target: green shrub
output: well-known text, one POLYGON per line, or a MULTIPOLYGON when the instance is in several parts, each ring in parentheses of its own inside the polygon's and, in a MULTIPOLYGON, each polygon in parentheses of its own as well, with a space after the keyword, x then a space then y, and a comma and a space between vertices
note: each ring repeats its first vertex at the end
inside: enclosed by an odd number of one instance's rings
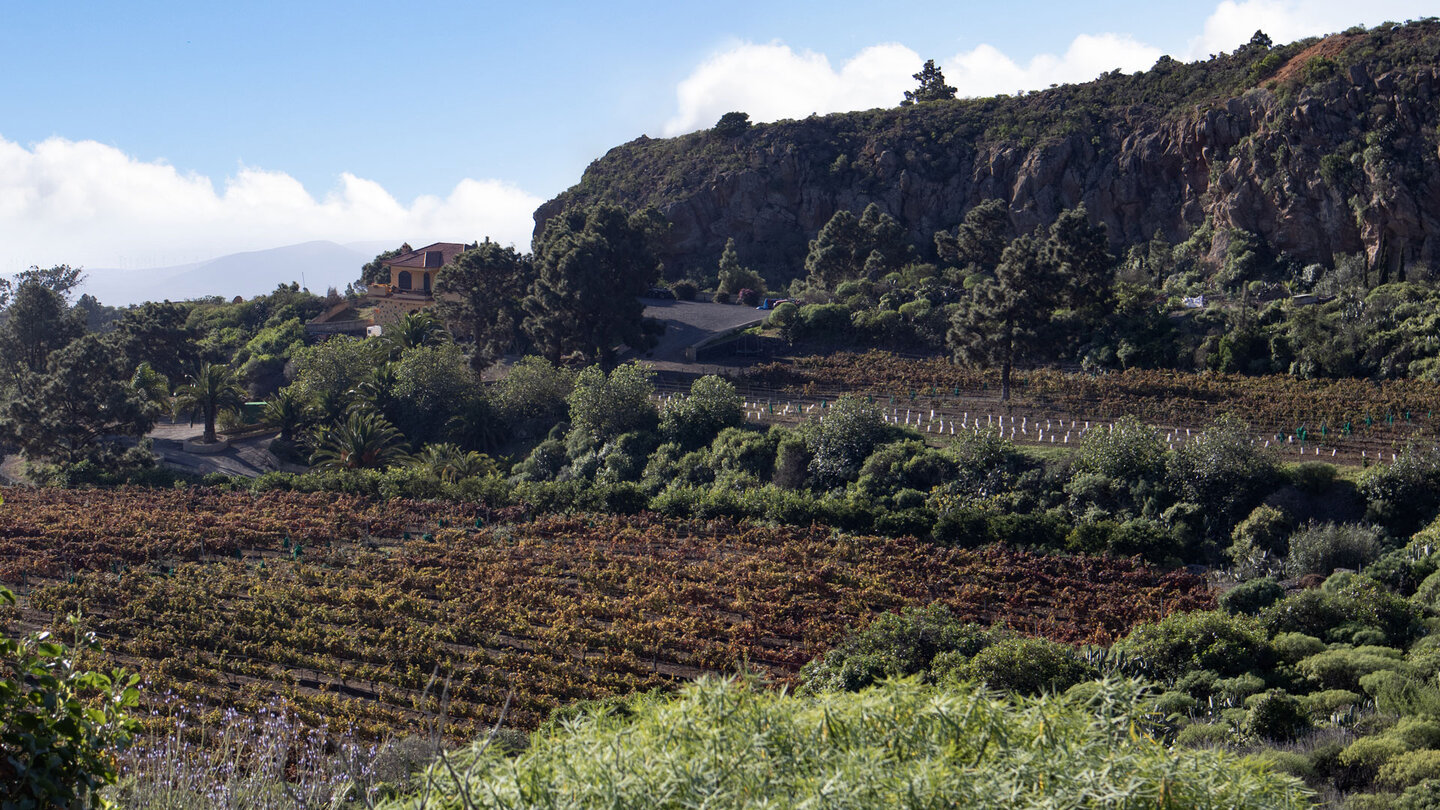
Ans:
POLYGON ((966 678, 982 681, 992 688, 1028 695, 1062 691, 1079 682, 1095 677, 1098 673, 1082 661, 1073 647, 1040 638, 1011 638, 997 641, 976 653, 959 673, 966 678))
POLYGON ((1301 699, 1306 709, 1314 716, 1320 718, 1328 718, 1341 710, 1350 708, 1362 704, 1366 698, 1362 695, 1353 691, 1338 689, 1315 692, 1304 696, 1301 699))
POLYGON ((1253 673, 1244 673, 1233 678, 1221 679, 1215 683, 1215 693, 1233 705, 1242 705, 1247 698, 1260 692, 1265 686, 1264 680, 1253 673))
POLYGON ((1256 615, 1261 610, 1273 604, 1285 595, 1284 589, 1274 580, 1267 577, 1247 581, 1240 584, 1221 595, 1218 600, 1220 607, 1231 614, 1239 614, 1256 615))
POLYGON ((968 660, 1000 638, 998 631, 958 620, 944 604, 936 603, 924 608, 908 608, 898 613, 883 613, 820 658, 812 661, 801 669, 801 678, 806 688, 812 691, 852 691, 870 685, 881 675, 910 675, 927 671, 938 654, 954 651, 968 660))
POLYGON ((1359 691, 1361 677, 1382 670, 1402 670, 1406 668, 1404 662, 1395 656, 1379 651, 1388 649, 1371 647, 1356 649, 1333 649, 1307 657, 1297 664, 1297 670, 1322 689, 1340 689, 1359 691))
POLYGON ((1357 793, 1346 796, 1341 806, 1342 810, 1395 810, 1395 802, 1398 798, 1395 794, 1385 793, 1357 793))
POLYGON ((698 292, 697 286, 694 282, 687 280, 679 280, 670 284, 670 288, 677 300, 688 301, 694 301, 698 292))
POLYGON ((1226 677, 1266 668, 1273 654, 1261 625, 1250 617, 1230 615, 1220 611, 1195 611, 1173 614, 1158 622, 1138 624, 1115 648, 1143 663, 1149 676, 1169 681, 1195 669, 1207 669, 1226 677))
POLYGON ((1394 463, 1374 466, 1367 471, 1359 482, 1359 488, 1367 503, 1367 518, 1382 524, 1398 535, 1409 535, 1432 518, 1440 501, 1440 453, 1414 446, 1407 446, 1394 463))
MULTIPOLYGON (((604 713, 582 715, 554 734, 537 735, 528 751, 512 758, 479 744, 437 763, 423 776, 421 789, 435 805, 453 807, 708 807, 716 810, 759 806, 931 807, 1002 808, 1074 805, 1078 797, 1097 797, 1088 805, 1114 807, 1172 806, 1300 808, 1310 795, 1298 781, 1219 750, 1172 751, 1165 743, 1132 730, 1147 720, 1131 713, 1139 691, 1132 685, 1108 684, 1086 708, 1056 697, 1000 701, 965 685, 936 690, 911 682, 893 682, 863 692, 798 695, 707 679, 686 687, 677 698, 642 700, 627 718, 604 713)), ((416 798, 405 797, 390 806, 415 805, 416 798)))
POLYGON ((1286 741, 1294 739, 1310 729, 1310 717, 1301 701, 1283 690, 1274 689, 1255 695, 1247 702, 1247 716, 1242 725, 1242 733, 1248 736, 1271 741, 1286 741))
POLYGON ((1367 526, 1328 523, 1318 525, 1312 524, 1291 536, 1285 570, 1289 575, 1297 577, 1309 574, 1329 575, 1338 568, 1357 569, 1380 556, 1385 550, 1379 530, 1367 526))
POLYGON ((1286 472, 1292 485, 1307 493, 1317 495, 1325 493, 1333 484, 1337 476, 1338 471, 1335 465, 1322 462, 1304 462, 1287 467, 1286 472))
POLYGON ((1411 749, 1435 749, 1440 748, 1440 721, 1425 717, 1402 717, 1386 734, 1402 741, 1411 749))
POLYGON ((1232 542, 1226 553, 1240 576, 1249 577, 1265 575, 1277 569, 1288 549, 1288 540, 1293 528, 1291 520, 1280 509, 1262 504, 1254 509, 1231 533, 1232 542))
POLYGON ((1440 750, 1425 749, 1405 752, 1385 763, 1377 773, 1375 781, 1377 785, 1388 789, 1401 790, 1427 779, 1437 778, 1440 774, 1440 750))
POLYGON ((1338 758, 1339 763, 1348 767, 1360 769, 1372 773, 1394 758, 1406 752, 1409 748, 1402 740, 1386 735, 1376 735, 1361 738, 1347 746, 1340 754, 1338 758))
POLYGON ((1205 748, 1225 746, 1235 741, 1235 734, 1229 724, 1223 723, 1195 723, 1186 726, 1177 733, 1176 742, 1182 746, 1192 748, 1205 748))
POLYGON ((1328 647, 1320 639, 1301 633, 1291 632, 1277 634, 1271 643, 1279 659, 1285 663, 1294 664, 1305 658, 1325 651, 1328 647))
MULTIPOLYGON (((99 651, 94 634, 80 631, 77 617, 69 618, 77 640, 71 647, 53 640, 48 632, 17 638, 0 635, 0 795, 0 804, 7 808, 79 807, 93 803, 97 789, 116 782, 115 753, 126 747, 138 725, 126 712, 139 703, 138 677, 118 670, 108 675, 76 666, 81 651, 99 651)), ((10 591, 0 586, 0 606, 14 606, 16 599, 10 591)))
POLYGON ((1408 788, 1391 804, 1391 810, 1434 810, 1440 806, 1440 778, 1426 778, 1408 788))
POLYGON ((1366 628, 1384 633, 1387 643, 1404 646, 1424 631, 1419 607, 1366 576, 1356 576, 1334 591, 1311 589, 1290 595, 1262 611, 1260 617, 1262 623, 1274 633, 1299 632, 1331 641, 1352 642, 1355 632, 1366 628))
POLYGON ((851 323, 850 311, 842 304, 809 304, 799 308, 799 317, 806 335, 814 339, 835 341, 842 339, 849 330, 851 323))
POLYGON ((1199 708, 1199 701, 1182 691, 1168 691, 1161 694, 1155 701, 1155 707, 1157 711, 1168 716, 1173 715, 1190 716, 1199 708))
POLYGON ((1274 771, 1281 773, 1285 773, 1307 782, 1312 782, 1318 778, 1318 773, 1314 763, 1310 757, 1301 752, 1275 749, 1268 749, 1261 752, 1257 757, 1274 771))
POLYGON ((1191 695, 1199 700, 1204 700, 1210 697, 1215 692, 1220 677, 1212 670, 1199 669, 1187 672, 1175 681, 1175 689, 1191 695))
POLYGON ((1428 575, 1420 584, 1411 598, 1416 604, 1430 611, 1437 611, 1440 607, 1440 570, 1428 575))

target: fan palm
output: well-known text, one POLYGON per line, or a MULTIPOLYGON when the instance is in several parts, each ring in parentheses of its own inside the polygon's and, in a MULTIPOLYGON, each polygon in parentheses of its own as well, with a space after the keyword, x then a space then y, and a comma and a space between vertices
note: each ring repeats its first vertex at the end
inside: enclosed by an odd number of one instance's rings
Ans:
POLYGON ((246 392, 238 381, 234 370, 225 365, 205 363, 175 393, 175 407, 176 413, 189 411, 192 425, 198 413, 204 420, 204 442, 211 443, 217 441, 215 426, 218 415, 223 412, 239 412, 246 400, 246 392))
POLYGON ((346 420, 324 431, 317 448, 311 459, 313 465, 323 470, 373 468, 382 468, 403 463, 410 458, 403 436, 390 422, 377 412, 366 410, 356 410, 351 412, 346 420))
POLYGON ((454 415, 447 421, 446 428, 450 436, 462 445, 473 449, 490 450, 504 443, 508 436, 505 423, 487 399, 477 396, 467 400, 454 415))

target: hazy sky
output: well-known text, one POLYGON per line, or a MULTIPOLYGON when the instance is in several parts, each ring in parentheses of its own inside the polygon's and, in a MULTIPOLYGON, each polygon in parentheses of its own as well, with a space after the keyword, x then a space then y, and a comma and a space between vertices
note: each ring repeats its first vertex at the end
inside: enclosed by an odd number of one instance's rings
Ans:
POLYGON ((962 95, 986 95, 1091 79, 1108 69, 1143 70, 1164 53, 1186 60, 1236 48, 1261 28, 1277 41, 1436 13, 1434 1, 1251 0, 1217 2, 893 2, 559 3, 128 2, 0 2, 0 274, 60 262, 101 268, 167 265, 310 240, 422 242, 490 237, 528 247, 532 211, 539 203, 577 181, 586 165, 610 147, 644 134, 656 137, 708 127, 726 110, 745 110, 757 121, 895 104, 926 57, 936 59, 962 95))

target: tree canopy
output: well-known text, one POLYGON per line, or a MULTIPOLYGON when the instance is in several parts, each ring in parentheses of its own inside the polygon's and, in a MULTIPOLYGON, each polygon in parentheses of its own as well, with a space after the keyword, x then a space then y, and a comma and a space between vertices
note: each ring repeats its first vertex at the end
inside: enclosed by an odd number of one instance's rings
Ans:
POLYGON ((522 305, 527 315, 523 326, 534 343, 548 359, 555 363, 565 354, 575 352, 592 362, 608 361, 619 343, 642 349, 651 343, 642 326, 643 306, 638 299, 659 277, 660 268, 653 246, 666 226, 662 217, 652 209, 629 214, 617 206, 599 205, 588 209, 568 211, 550 219, 533 247, 538 275, 522 305))
POLYGON ((934 60, 930 59, 925 62, 920 72, 912 75, 920 85, 914 90, 905 92, 901 106, 909 106, 920 103, 953 99, 957 96, 957 88, 946 84, 944 75, 940 68, 936 66, 934 60))
POLYGON ((482 371, 516 346, 525 312, 521 304, 535 277, 531 260, 513 249, 488 241, 462 253, 440 272, 436 287, 439 303, 436 308, 455 334, 469 337, 473 340, 472 365, 482 371))

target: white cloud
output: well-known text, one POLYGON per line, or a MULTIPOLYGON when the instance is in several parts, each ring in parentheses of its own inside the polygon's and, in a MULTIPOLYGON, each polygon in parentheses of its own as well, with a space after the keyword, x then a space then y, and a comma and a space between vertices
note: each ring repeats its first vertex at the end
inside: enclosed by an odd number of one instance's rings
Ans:
POLYGON ((908 85, 921 60, 913 50, 897 44, 880 44, 866 48, 836 71, 825 55, 808 51, 797 53, 780 42, 765 44, 741 43, 703 62, 677 88, 678 111, 663 127, 668 136, 711 126, 726 112, 740 110, 756 122, 894 105, 908 85))
MULTIPOLYGON (((912 76, 924 61, 913 49, 895 43, 877 44, 863 50, 836 70, 825 55, 809 51, 798 53, 780 42, 765 44, 742 43, 711 57, 695 69, 677 88, 678 112, 664 125, 666 134, 674 135, 710 126, 726 111, 741 110, 758 122, 833 112, 894 106, 914 84, 912 76)), ((1119 68, 1129 71, 1149 68, 1162 52, 1120 34, 1078 35, 1064 55, 1041 54, 1022 66, 988 44, 940 62, 948 82, 956 86, 961 96, 983 96, 1042 88, 1055 83, 1089 80, 1108 70, 1119 68)))
POLYGON ((409 241, 414 245, 435 241, 468 241, 487 236, 504 243, 528 246, 534 209, 543 201, 514 186, 494 180, 463 180, 445 197, 427 195, 402 204, 376 182, 345 173, 335 189, 318 199, 293 177, 281 172, 244 167, 218 189, 209 177, 183 172, 165 163, 138 161, 116 148, 96 142, 52 138, 28 147, 0 138, 0 273, 12 273, 30 265, 149 266, 184 263, 231 253, 317 240, 344 242, 409 241))
POLYGON ((956 55, 941 65, 949 83, 957 87, 959 95, 980 97, 1040 89, 1056 84, 1089 81, 1115 68, 1129 72, 1150 68, 1163 53, 1159 49, 1139 42, 1128 36, 1108 33, 1096 35, 1083 34, 1076 37, 1063 55, 1038 54, 1022 67, 996 48, 983 44, 971 51, 956 55))
POLYGON ((1358 24, 1372 26, 1388 21, 1399 22, 1437 14, 1433 0, 1375 0, 1362 4, 1341 0, 1223 0, 1206 21, 1203 33, 1191 41, 1189 57, 1193 59, 1207 58, 1209 54, 1232 51, 1247 42, 1257 30, 1262 30, 1277 44, 1313 36, 1335 33, 1358 24))

